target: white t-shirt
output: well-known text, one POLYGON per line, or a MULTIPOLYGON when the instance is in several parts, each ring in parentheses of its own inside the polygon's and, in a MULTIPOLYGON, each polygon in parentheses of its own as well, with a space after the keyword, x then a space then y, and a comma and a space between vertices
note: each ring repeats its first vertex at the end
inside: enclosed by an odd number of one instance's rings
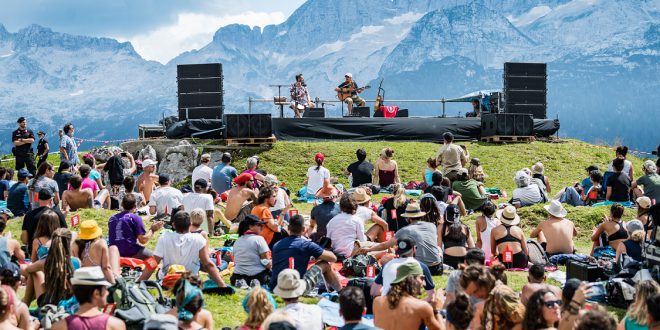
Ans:
POLYGON ((367 222, 371 219, 373 212, 373 210, 364 206, 360 205, 357 209, 355 215, 355 217, 362 221, 363 226, 365 226, 367 222))
POLYGON ((275 205, 268 210, 272 211, 270 212, 284 209, 286 205, 286 192, 282 188, 278 188, 277 197, 275 205))
POLYGON ((396 278, 397 269, 401 264, 414 262, 419 263, 419 261, 413 257, 406 258, 396 258, 386 263, 381 272, 382 276, 383 284, 381 292, 382 297, 388 293, 391 286, 391 282, 396 278))
POLYGON ((285 313, 290 316, 295 320, 295 328, 299 330, 320 330, 324 329, 323 316, 321 308, 319 306, 300 303, 288 304, 282 308, 275 311, 274 313, 285 313))
POLYGON ((196 275, 199 271, 200 267, 199 250, 206 248, 206 241, 202 235, 191 233, 181 234, 174 232, 163 232, 157 242, 154 255, 162 258, 163 266, 160 271, 161 278, 165 276, 169 267, 176 264, 184 266, 186 270, 196 275))
POLYGON ((331 239, 332 243, 332 250, 347 257, 351 255, 356 241, 365 242, 367 237, 364 234, 364 226, 361 220, 356 217, 356 216, 342 212, 331 219, 327 225, 327 237, 331 239))
POLYGON ((155 206, 158 215, 165 214, 165 209, 167 206, 167 213, 172 215, 172 211, 182 205, 183 201, 183 195, 180 190, 169 186, 167 187, 162 187, 155 190, 152 194, 149 202, 149 206, 155 206))
POLYGON ((323 183, 324 179, 330 179, 330 174, 329 170, 322 166, 320 168, 317 172, 316 167, 318 166, 313 166, 308 169, 307 176, 308 180, 307 189, 307 194, 312 195, 316 193, 319 189, 323 187, 323 183))
POLYGON ((246 234, 237 239, 233 247, 235 264, 234 273, 242 275, 252 276, 262 272, 266 269, 261 263, 260 254, 268 252, 269 248, 265 240, 262 236, 254 234, 246 234))
MULTIPOLYGON (((196 193, 192 192, 183 197, 183 206, 185 211, 189 213, 193 211, 194 209, 199 208, 203 209, 205 211, 214 211, 214 204, 212 196, 209 194, 196 193)), ((210 232, 211 228, 208 228, 208 221, 206 221, 199 227, 207 232, 210 232)))
POLYGON ((213 169, 206 165, 202 164, 198 166, 192 171, 192 184, 194 184, 197 180, 201 178, 206 180, 209 185, 211 184, 211 180, 213 172, 213 169))
MULTIPOLYGON (((632 165, 631 161, 627 160, 624 160, 624 164, 622 172, 623 173, 627 176, 628 176, 630 172, 630 167, 631 169, 632 165)), ((608 172, 615 172, 614 168, 613 167, 613 162, 610 162, 607 169, 608 172)))

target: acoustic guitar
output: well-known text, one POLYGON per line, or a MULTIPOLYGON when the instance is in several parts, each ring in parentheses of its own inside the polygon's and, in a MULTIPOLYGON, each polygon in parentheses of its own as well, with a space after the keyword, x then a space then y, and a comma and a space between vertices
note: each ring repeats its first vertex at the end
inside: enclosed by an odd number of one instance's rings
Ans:
POLYGON ((362 92, 367 89, 371 88, 370 84, 356 89, 355 89, 351 87, 342 88, 337 92, 337 96, 340 101, 344 101, 346 98, 351 96, 353 91, 356 91, 358 94, 362 92))

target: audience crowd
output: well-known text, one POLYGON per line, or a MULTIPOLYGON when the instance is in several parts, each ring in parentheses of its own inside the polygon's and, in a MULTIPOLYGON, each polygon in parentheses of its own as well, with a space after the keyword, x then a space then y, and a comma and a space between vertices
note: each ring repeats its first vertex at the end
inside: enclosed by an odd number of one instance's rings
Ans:
POLYGON ((435 157, 429 158, 416 185, 404 184, 393 148, 383 148, 372 165, 364 148, 356 151, 357 161, 344 167, 349 184, 346 190, 323 164, 330 161, 321 151, 313 156, 314 165, 307 169, 304 187, 297 193, 299 202, 314 203, 309 215, 297 213, 292 202, 294 193, 261 165, 258 156, 249 157, 240 170, 232 166, 232 154, 223 153, 217 165, 209 154, 203 154, 188 186, 175 188, 166 173, 159 173, 156 159, 134 159, 131 154, 117 151, 100 164, 91 153, 79 158, 73 124, 65 125, 59 148, 61 162, 57 168, 47 160, 48 142, 40 142, 37 165, 30 145, 36 141, 24 118, 18 118, 19 128, 11 134, 15 147, 16 169, 0 168, 0 233, 4 232, 8 222, 23 217, 19 239, 6 234, 0 237, 0 329, 125 329, 123 314, 107 312, 116 290, 129 281, 126 264, 131 260, 142 270, 132 281, 148 283, 153 277, 172 292, 171 311, 146 319, 145 329, 214 329, 213 314, 204 308, 204 294, 235 294, 235 288, 250 290, 242 303, 247 315, 241 329, 323 329, 329 321, 325 309, 300 298, 320 296, 337 303, 342 329, 660 329, 660 286, 653 279, 637 281, 634 298, 620 323, 590 299, 597 288, 591 284, 570 278, 561 288, 548 282, 546 257, 574 255, 578 231, 563 204, 585 207, 606 205, 608 211, 591 235, 593 255, 612 253, 617 260, 643 261, 642 244, 652 238, 653 223, 650 212, 660 194, 660 178, 656 162, 646 160, 637 179, 626 147, 619 147, 603 173, 597 165, 586 167, 587 177, 568 187, 551 187, 551 174, 540 161, 514 173, 511 199, 500 187, 489 187, 487 169, 447 132, 435 157), (94 220, 79 218, 78 209, 114 209, 106 231, 94 220), (521 219, 520 208, 543 203, 547 218, 534 226, 521 219), (528 272, 528 281, 518 293, 509 286, 505 270, 528 272), (433 276, 449 276, 444 289, 434 282, 433 276), (624 218, 625 207, 636 208, 636 219, 624 218), (464 216, 477 212, 473 228, 464 221, 464 216), (52 319, 59 307, 68 313, 61 319, 52 319), (223 247, 210 238, 220 235, 223 247), (282 298, 279 306, 272 295, 282 298))

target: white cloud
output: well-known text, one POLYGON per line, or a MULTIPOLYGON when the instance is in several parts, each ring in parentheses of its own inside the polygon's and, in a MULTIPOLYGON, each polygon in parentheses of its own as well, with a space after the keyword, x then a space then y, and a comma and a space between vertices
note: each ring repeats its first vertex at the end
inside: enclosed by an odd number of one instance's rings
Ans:
POLYGON ((138 35, 128 38, 116 37, 123 41, 130 41, 138 53, 145 59, 154 60, 165 63, 183 52, 200 48, 212 41, 213 36, 218 29, 223 26, 237 23, 252 26, 263 26, 282 23, 287 19, 283 12, 256 12, 248 11, 235 15, 217 16, 195 13, 179 13, 176 24, 158 28, 147 33, 138 35))

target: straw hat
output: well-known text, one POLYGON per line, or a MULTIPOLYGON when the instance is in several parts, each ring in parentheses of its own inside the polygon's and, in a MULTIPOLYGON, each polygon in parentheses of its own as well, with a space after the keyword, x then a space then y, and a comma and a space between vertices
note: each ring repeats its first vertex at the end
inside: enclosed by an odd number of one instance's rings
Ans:
POLYGON ((273 291, 277 295, 284 299, 296 298, 300 296, 305 292, 306 288, 306 282, 300 279, 300 276, 297 270, 293 269, 283 269, 278 275, 277 281, 277 285, 273 291))
POLYGON ((497 215, 501 223, 505 224, 506 225, 517 225, 520 223, 520 219, 519 215, 518 215, 515 207, 511 205, 508 205, 510 206, 506 206, 503 210, 498 211, 497 215))
POLYGON ((80 225, 80 229, 79 238, 85 240, 91 240, 99 237, 102 235, 102 231, 98 224, 95 220, 84 220, 80 225))
POLYGON ((427 214, 426 213, 426 212, 421 211, 419 204, 415 203, 409 203, 406 207, 405 213, 401 214, 401 216, 411 218, 418 218, 422 217, 427 214))
POLYGON ((323 187, 316 192, 315 196, 321 198, 335 198, 339 195, 339 191, 330 183, 329 179, 325 179, 323 182, 323 187))
POLYGON ((359 187, 354 190, 353 195, 355 200, 357 204, 362 204, 367 202, 371 200, 371 196, 369 196, 364 188, 359 187))
POLYGON ((566 216, 567 215, 567 211, 563 206, 558 200, 552 200, 549 205, 545 205, 544 208, 548 213, 558 218, 562 218, 566 216))

